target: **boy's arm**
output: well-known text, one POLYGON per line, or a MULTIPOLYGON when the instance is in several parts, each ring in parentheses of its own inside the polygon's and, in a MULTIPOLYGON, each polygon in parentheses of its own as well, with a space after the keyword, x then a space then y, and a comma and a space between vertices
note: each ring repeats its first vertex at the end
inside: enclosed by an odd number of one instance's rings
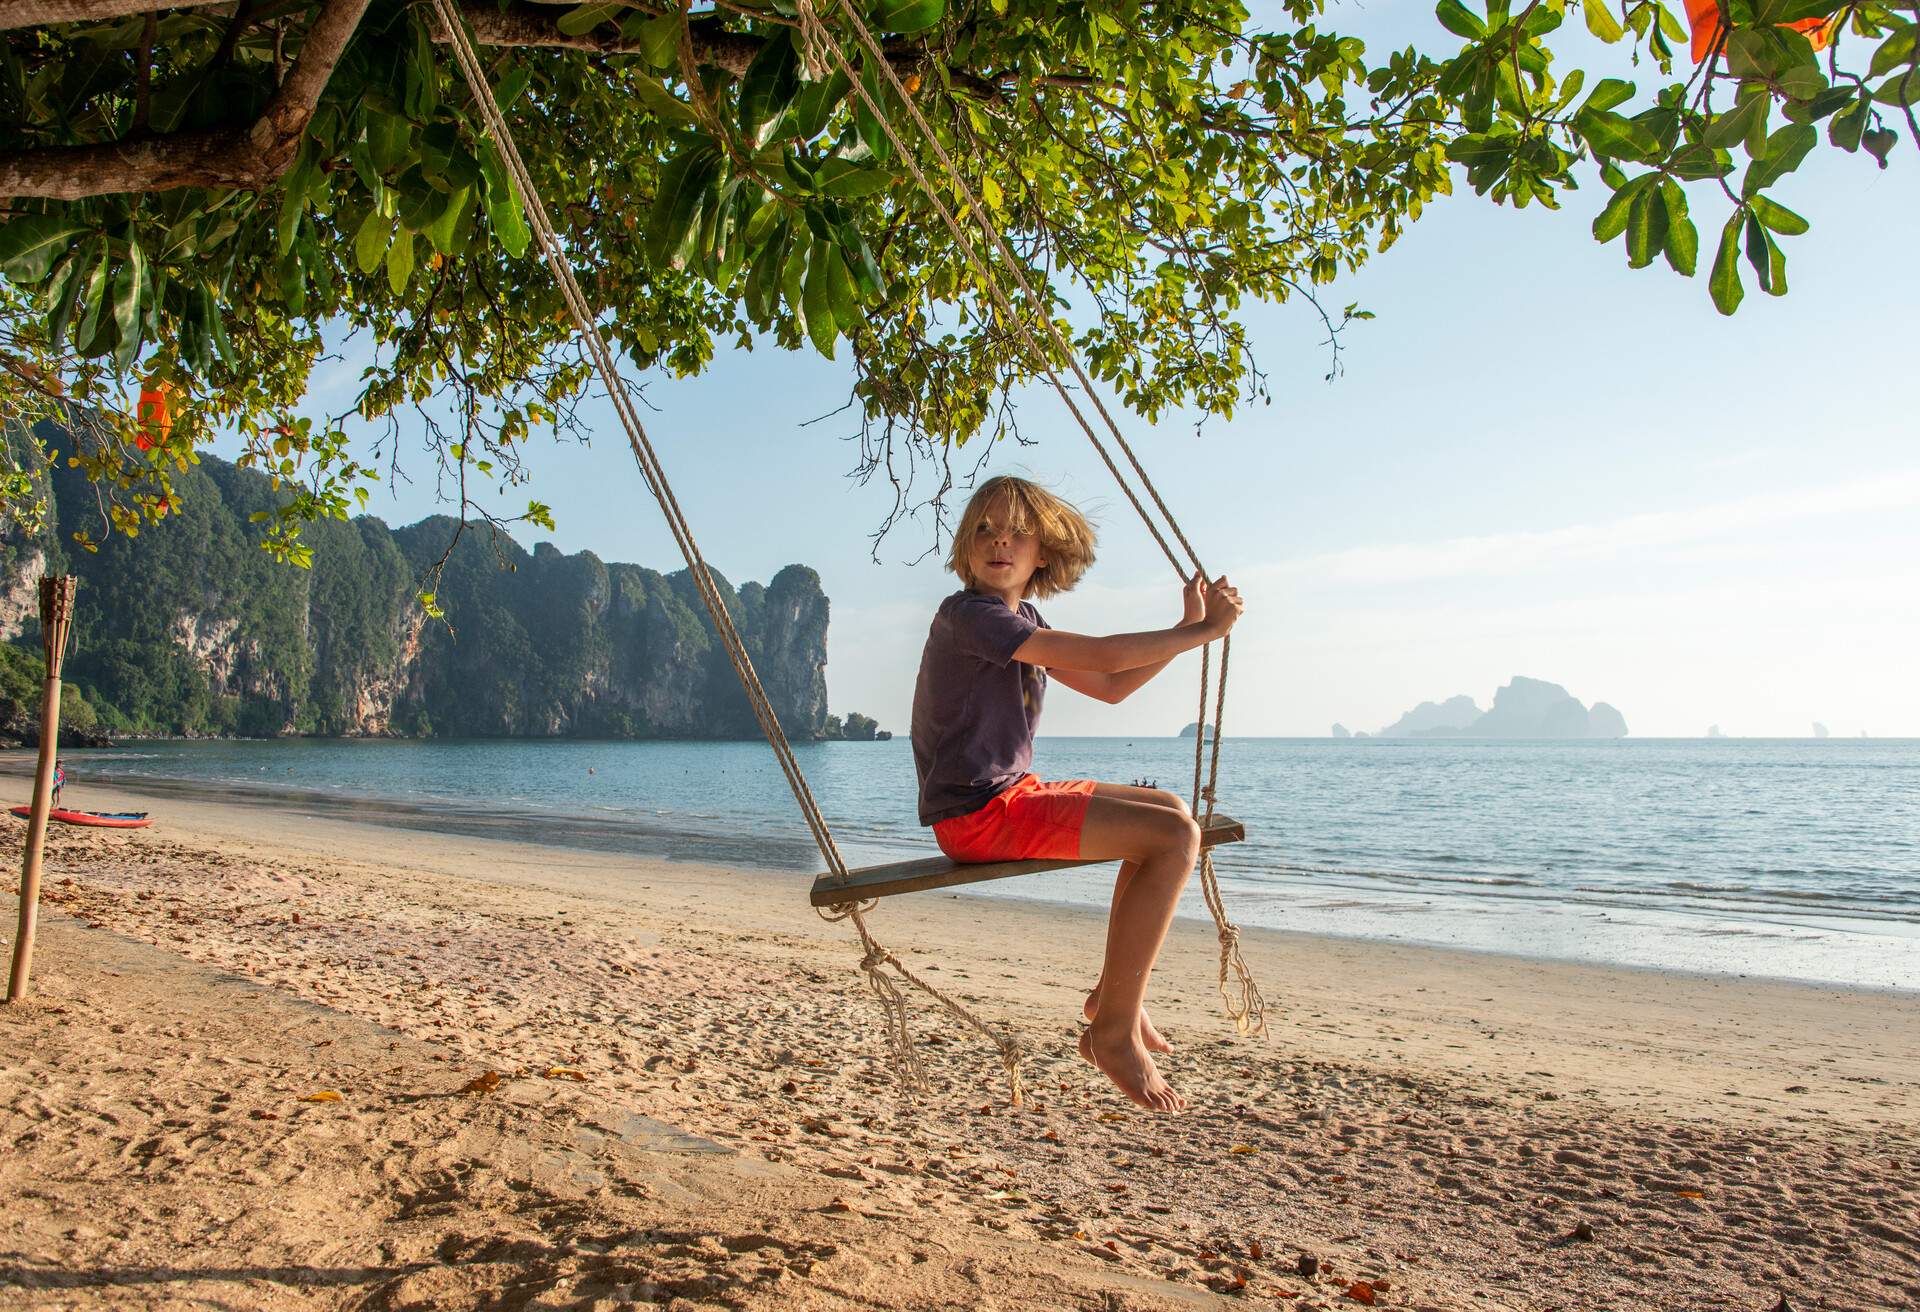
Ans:
POLYGON ((1166 667, 1169 661, 1162 661, 1131 670, 1111 673, 1099 673, 1060 667, 1048 667, 1048 673, 1052 679, 1081 694, 1113 704, 1123 701, 1166 667))
POLYGON ((1085 635, 1050 629, 1036 630, 1013 654, 1014 659, 1046 667, 1057 674, 1067 673, 1063 683, 1099 697, 1119 685, 1111 678, 1088 680, 1086 688, 1080 687, 1075 675, 1121 676, 1129 693, 1178 655, 1227 634, 1244 608, 1238 593, 1222 577, 1207 590, 1203 617, 1197 622, 1154 631, 1104 636, 1085 635))
MULTIPOLYGON (((1050 674, 1068 687, 1087 696, 1113 704, 1120 703, 1163 670, 1170 661, 1162 661, 1116 673, 1098 673, 1067 669, 1053 669, 1050 674)), ((1197 572, 1183 587, 1181 628, 1202 622, 1206 612, 1206 582, 1197 572)))

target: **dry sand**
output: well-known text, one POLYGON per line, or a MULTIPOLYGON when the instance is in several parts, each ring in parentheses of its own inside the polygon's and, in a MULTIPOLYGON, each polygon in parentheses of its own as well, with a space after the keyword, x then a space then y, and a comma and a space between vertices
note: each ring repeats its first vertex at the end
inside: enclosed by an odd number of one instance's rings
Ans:
MULTIPOLYGON (((1920 1307, 1920 994, 1825 989, 1251 932, 1243 944, 1271 1002, 1272 1037, 1239 1040, 1219 1017, 1211 926, 1177 925, 1154 988, 1156 1017, 1180 1051, 1163 1066, 1196 1107, 1177 1119, 1140 1115, 1073 1055, 1077 1008, 1096 967, 1102 919, 1066 908, 931 893, 884 904, 874 922, 884 941, 1029 1045, 1031 1103, 1012 1111, 990 1052, 927 1009, 919 1014, 935 1092, 909 1102, 892 1081, 850 934, 807 911, 802 880, 489 840, 439 837, 243 806, 168 801, 154 830, 112 834, 56 828, 49 843, 46 942, 31 1002, 1 1010, 0 1307, 579 1308, 656 1304, 839 1308, 1236 1306, 1569 1309, 1884 1309, 1920 1307), (491 1093, 455 1094, 490 1071, 502 1077, 491 1093), (648 1117, 734 1151, 711 1154, 648 1117)), ((139 807, 136 796, 90 787, 88 806, 139 807)), ((0 853, 17 870, 20 824, 0 853)))

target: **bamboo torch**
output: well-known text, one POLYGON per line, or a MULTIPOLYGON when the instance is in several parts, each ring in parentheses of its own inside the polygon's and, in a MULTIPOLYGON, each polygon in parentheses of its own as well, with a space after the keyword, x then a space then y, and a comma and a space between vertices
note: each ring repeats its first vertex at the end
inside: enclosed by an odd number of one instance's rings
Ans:
POLYGON ((25 846, 19 901, 19 917, 6 1001, 18 1001, 27 995, 34 943, 43 840, 48 819, 58 740, 63 661, 72 625, 76 580, 73 576, 42 577, 39 596, 46 666, 43 712, 31 816, 25 846))

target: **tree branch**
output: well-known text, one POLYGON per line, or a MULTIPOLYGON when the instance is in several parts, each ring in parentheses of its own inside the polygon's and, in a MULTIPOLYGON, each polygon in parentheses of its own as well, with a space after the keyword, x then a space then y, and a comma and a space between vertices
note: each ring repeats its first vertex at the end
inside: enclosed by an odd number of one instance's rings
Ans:
MULTIPOLYGON (((156 7, 151 0, 13 0, 0 6, 0 31, 72 23, 108 21, 150 11, 156 7)), ((162 8, 199 8, 231 5, 231 0, 175 0, 162 8)))
POLYGON ((356 30, 371 0, 327 0, 309 28, 293 67, 258 119, 248 127, 203 130, 144 140, 106 142, 86 146, 43 149, 0 156, 0 198, 23 197, 74 200, 96 195, 160 191, 190 186, 255 190, 275 180, 291 165, 302 137, 339 59, 356 30))

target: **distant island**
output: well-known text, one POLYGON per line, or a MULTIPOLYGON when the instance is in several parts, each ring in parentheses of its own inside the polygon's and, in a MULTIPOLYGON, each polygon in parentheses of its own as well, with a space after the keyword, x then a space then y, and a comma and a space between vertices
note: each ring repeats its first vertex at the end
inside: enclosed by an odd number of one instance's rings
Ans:
MULTIPOLYGON (((1177 736, 1183 738, 1194 737, 1202 730, 1199 722, 1192 722, 1182 728, 1177 736)), ((1205 727, 1205 739, 1211 741, 1216 734, 1212 724, 1205 727)))
MULTIPOLYGON (((1560 685, 1517 675, 1495 693, 1492 708, 1482 711, 1471 696, 1457 695, 1440 702, 1422 702, 1373 736, 1392 738, 1526 738, 1561 739, 1618 738, 1629 734, 1623 714, 1608 703, 1596 702, 1590 709, 1560 685)), ((1335 724, 1333 738, 1367 737, 1335 724)))
MULTIPOLYGON (((269 478, 209 456, 174 478, 183 495, 179 511, 132 539, 112 534, 94 554, 71 549, 69 536, 94 511, 94 492, 82 473, 58 461, 49 486, 53 525, 40 539, 0 538, 0 740, 36 738, 41 667, 35 589, 44 571, 79 576, 78 610, 63 705, 63 740, 96 741, 105 734, 170 736, 521 737, 751 739, 761 732, 690 578, 538 544, 530 553, 505 534, 470 525, 448 558, 436 592, 447 621, 429 620, 416 597, 421 579, 455 539, 458 521, 440 516, 394 530, 373 516, 311 524, 312 569, 277 564, 257 546, 261 528, 248 517, 276 504, 269 478)), ((796 563, 764 583, 716 580, 784 729, 794 739, 881 740, 891 736, 865 714, 828 715, 825 676, 829 603, 815 570, 796 563)))

